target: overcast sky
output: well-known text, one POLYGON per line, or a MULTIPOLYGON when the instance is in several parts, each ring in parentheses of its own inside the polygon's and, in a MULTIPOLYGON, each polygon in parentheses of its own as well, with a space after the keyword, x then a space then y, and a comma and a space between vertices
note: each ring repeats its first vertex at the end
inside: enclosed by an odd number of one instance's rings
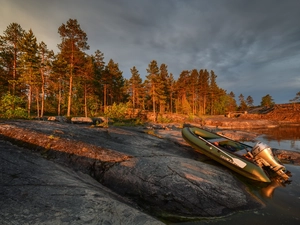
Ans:
POLYGON ((39 42, 44 41, 49 48, 57 52, 57 46, 61 41, 58 32, 59 27, 70 19, 76 19, 87 36, 90 49, 87 53, 92 54, 98 49, 104 54, 106 64, 111 59, 118 63, 124 77, 128 79, 131 75, 130 69, 135 65, 144 81, 147 67, 152 60, 156 60, 159 66, 164 62, 168 67, 168 71, 177 79, 182 70, 203 69, 213 70, 217 76, 217 84, 229 93, 233 91, 237 98, 242 93, 246 99, 249 95, 254 99, 254 105, 259 105, 263 96, 270 94, 276 103, 288 103, 300 90, 300 0, 0 0, 0 35, 6 29, 9 24, 14 22, 19 24, 27 31, 31 28, 39 42))

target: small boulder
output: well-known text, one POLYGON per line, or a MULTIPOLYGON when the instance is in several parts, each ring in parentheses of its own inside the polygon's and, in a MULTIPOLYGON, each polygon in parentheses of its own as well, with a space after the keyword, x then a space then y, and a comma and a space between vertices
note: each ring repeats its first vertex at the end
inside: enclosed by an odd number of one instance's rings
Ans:
POLYGON ((93 124, 93 120, 89 117, 74 117, 72 118, 71 119, 71 123, 78 124, 93 124))
POLYGON ((48 116, 48 121, 52 121, 63 122, 67 122, 67 118, 62 116, 50 116, 49 118, 48 116))

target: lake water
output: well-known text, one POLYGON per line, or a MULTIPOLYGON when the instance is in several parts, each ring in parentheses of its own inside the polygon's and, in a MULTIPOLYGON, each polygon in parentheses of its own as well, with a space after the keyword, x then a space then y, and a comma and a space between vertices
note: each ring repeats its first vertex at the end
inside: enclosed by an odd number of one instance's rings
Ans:
MULTIPOLYGON (((219 225, 230 224, 253 225, 299 225, 300 223, 300 166, 288 164, 285 164, 287 170, 289 170, 292 174, 291 183, 283 186, 276 182, 272 183, 267 187, 262 187, 250 182, 249 186, 254 194, 264 202, 265 208, 252 211, 237 213, 228 217, 205 220, 194 222, 180 223, 186 225, 219 225)), ((273 148, 296 151, 300 151, 300 126, 294 126, 292 127, 280 127, 271 129, 259 130, 252 130, 260 134, 262 134, 255 139, 264 142, 273 148)))

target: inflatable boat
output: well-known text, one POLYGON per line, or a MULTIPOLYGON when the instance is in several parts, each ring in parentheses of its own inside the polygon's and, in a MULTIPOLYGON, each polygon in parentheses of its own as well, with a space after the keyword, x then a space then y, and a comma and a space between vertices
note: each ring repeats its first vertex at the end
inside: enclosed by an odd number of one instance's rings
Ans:
POLYGON ((291 175, 285 169, 285 168, 278 159, 274 156, 270 147, 261 142, 256 143, 254 147, 241 143, 217 134, 197 127, 186 127, 182 129, 182 136, 187 143, 188 143, 197 151, 220 163, 234 171, 250 179, 262 182, 271 182, 270 179, 273 173, 283 181, 287 181, 291 175))

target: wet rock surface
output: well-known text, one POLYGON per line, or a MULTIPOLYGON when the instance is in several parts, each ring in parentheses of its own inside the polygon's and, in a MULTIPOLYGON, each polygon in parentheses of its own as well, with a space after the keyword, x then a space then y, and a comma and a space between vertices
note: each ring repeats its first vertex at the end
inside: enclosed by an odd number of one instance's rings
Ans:
POLYGON ((0 204, 4 207, 0 214, 2 220, 9 224, 11 220, 18 222, 27 218, 28 223, 35 224, 70 221, 79 224, 101 224, 105 223, 140 224, 160 224, 151 216, 174 221, 181 219, 187 219, 227 215, 236 211, 260 208, 264 205, 249 193, 243 184, 236 179, 232 172, 207 158, 197 153, 182 140, 180 130, 161 130, 151 134, 141 127, 137 128, 100 128, 83 125, 44 121, 16 121, 1 121, 0 126, 1 146, 1 168, 4 172, 1 178, 1 187, 0 204), (22 149, 4 141, 9 141, 20 146, 27 147, 22 149))

